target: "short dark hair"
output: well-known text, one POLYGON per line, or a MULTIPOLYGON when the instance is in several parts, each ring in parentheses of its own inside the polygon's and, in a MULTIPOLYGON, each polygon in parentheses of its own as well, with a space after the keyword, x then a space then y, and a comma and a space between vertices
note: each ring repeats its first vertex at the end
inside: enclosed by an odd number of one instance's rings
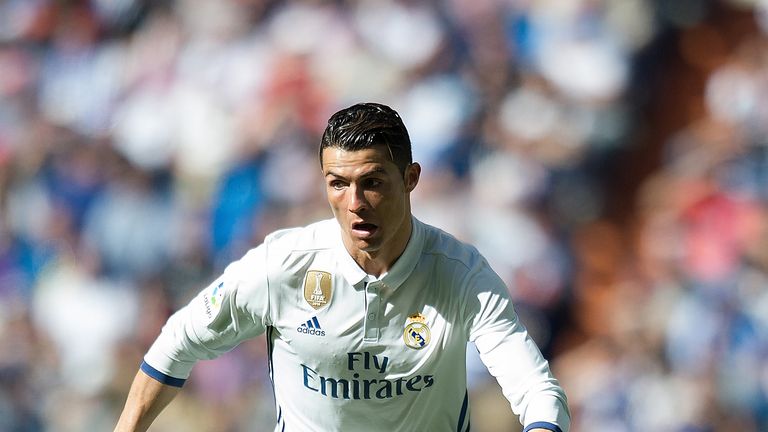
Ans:
POLYGON ((403 174, 412 161, 411 141, 407 130, 399 114, 393 109, 388 106, 377 103, 359 103, 334 113, 330 118, 322 137, 319 151, 321 165, 323 149, 333 147, 349 151, 356 151, 371 148, 377 145, 385 145, 388 149, 392 160, 403 174))

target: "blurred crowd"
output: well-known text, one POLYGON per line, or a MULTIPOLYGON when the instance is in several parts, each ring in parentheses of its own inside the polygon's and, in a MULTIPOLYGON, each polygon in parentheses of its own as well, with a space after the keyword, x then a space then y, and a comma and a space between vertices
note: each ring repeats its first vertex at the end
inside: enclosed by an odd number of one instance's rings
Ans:
MULTIPOLYGON (((331 217, 320 180, 316 146, 329 114, 359 101, 382 101, 400 112, 411 133, 415 158, 425 169, 414 197, 415 216, 476 245, 506 281, 520 313, 567 392, 573 416, 572 431, 663 432, 768 431, 768 0, 326 0, 0 0, 0 431, 111 431, 142 356, 168 316, 271 230, 331 217)), ((199 363, 181 395, 156 422, 157 431, 270 431, 275 418, 263 339, 256 339, 213 361, 199 363)), ((499 390, 475 356, 469 355, 473 427, 480 431, 519 430, 499 390)))

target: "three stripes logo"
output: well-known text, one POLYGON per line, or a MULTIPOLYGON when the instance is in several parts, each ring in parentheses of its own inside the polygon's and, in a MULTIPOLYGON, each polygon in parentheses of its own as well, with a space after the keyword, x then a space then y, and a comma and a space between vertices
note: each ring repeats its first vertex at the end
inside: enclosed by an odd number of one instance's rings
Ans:
POLYGON ((303 323, 297 328, 297 332, 321 337, 325 336, 325 332, 322 328, 317 317, 316 316, 303 323))

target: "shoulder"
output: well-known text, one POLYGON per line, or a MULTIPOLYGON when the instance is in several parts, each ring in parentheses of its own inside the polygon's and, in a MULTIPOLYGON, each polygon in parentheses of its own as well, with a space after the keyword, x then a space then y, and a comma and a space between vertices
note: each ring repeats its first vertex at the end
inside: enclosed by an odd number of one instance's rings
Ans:
POLYGON ((340 241, 340 237, 338 223, 333 219, 320 221, 303 227, 281 229, 268 234, 260 245, 250 250, 240 259, 229 264, 225 270, 226 274, 241 281, 273 281, 277 278, 283 278, 302 273, 303 269, 315 261, 317 257, 327 251, 333 250, 340 241))
POLYGON ((458 305, 455 310, 461 315, 463 323, 468 323, 488 305, 505 307, 508 295, 507 286, 490 266, 482 254, 473 246, 438 228, 423 224, 424 244, 422 254, 422 265, 418 271, 427 275, 434 283, 439 297, 452 304, 458 305))
POLYGON ((422 254, 426 256, 430 256, 436 259, 446 261, 458 266, 468 271, 484 263, 485 260, 478 250, 472 245, 461 240, 441 229, 419 221, 415 222, 424 233, 424 243, 422 254))

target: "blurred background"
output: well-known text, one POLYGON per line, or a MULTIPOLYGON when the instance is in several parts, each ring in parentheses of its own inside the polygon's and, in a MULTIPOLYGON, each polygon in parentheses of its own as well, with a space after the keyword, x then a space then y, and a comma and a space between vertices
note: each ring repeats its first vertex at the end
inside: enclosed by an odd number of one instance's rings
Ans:
MULTIPOLYGON (((0 0, 0 431, 111 431, 141 358, 167 317, 270 231, 331 216, 323 194, 316 149, 328 115, 359 101, 380 101, 398 109, 409 129, 424 176, 414 196, 416 216, 478 246, 507 283, 517 308, 568 393, 573 416, 572 431, 663 432, 767 431, 768 419, 768 0, 336 0, 0 0)), ((155 431, 268 431, 276 421, 263 339, 246 343, 216 361, 199 363, 184 391, 156 423, 155 431)), ((469 350, 472 426, 477 431, 520 430, 496 384, 469 350)))

